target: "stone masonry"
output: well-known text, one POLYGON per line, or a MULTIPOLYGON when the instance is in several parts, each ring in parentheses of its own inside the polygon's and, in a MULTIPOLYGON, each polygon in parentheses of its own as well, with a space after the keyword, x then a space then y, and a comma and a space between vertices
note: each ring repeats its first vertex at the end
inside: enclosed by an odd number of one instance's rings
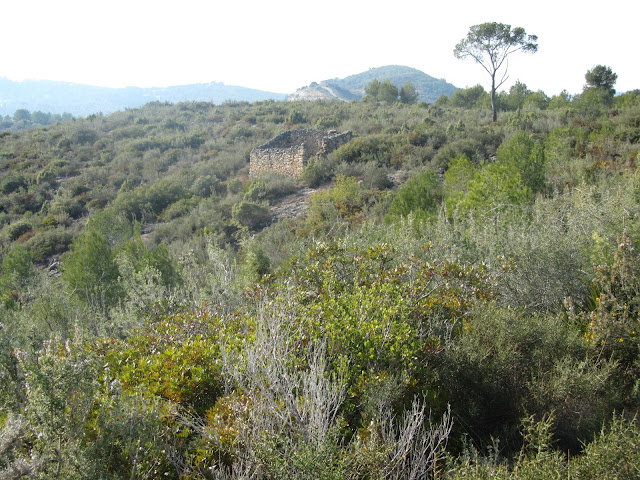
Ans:
POLYGON ((350 140, 352 136, 351 132, 321 131, 311 129, 287 130, 261 146, 254 148, 250 154, 250 176, 255 177, 267 171, 272 171, 292 177, 299 178, 310 157, 318 155, 327 155, 350 140))

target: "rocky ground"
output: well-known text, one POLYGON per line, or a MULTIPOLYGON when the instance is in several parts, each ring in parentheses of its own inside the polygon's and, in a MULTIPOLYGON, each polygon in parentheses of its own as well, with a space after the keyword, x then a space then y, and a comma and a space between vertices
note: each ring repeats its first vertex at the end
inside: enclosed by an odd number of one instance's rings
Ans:
POLYGON ((305 213, 308 207, 309 196, 317 190, 309 188, 304 188, 286 197, 280 202, 277 204, 272 206, 270 210, 272 217, 272 221, 275 222, 288 218, 295 218, 305 213))

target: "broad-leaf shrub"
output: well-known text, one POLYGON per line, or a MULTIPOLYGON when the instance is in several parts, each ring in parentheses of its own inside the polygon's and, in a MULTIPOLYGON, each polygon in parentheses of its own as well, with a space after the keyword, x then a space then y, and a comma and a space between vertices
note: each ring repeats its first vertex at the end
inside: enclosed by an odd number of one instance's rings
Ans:
POLYGON ((124 391, 160 397, 183 406, 188 406, 199 412, 214 404, 216 397, 222 393, 220 351, 215 330, 215 323, 206 311, 174 315, 151 324, 137 332, 124 342, 111 346, 107 354, 107 362, 110 374, 120 382, 124 391))
POLYGON ((308 252, 307 259, 292 264, 291 277, 295 282, 298 300, 304 313, 300 320, 306 322, 310 338, 325 338, 330 358, 350 358, 352 378, 356 378, 364 372, 402 372, 410 377, 426 366, 426 357, 454 332, 461 329, 471 306, 478 301, 486 301, 493 296, 493 282, 483 267, 448 263, 428 263, 415 258, 396 258, 392 245, 384 244, 360 250, 336 243, 320 244, 308 252))

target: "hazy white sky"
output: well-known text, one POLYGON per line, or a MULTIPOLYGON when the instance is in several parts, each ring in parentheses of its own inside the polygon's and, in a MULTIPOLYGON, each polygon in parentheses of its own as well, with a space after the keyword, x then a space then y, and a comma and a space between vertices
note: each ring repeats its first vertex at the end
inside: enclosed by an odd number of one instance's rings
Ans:
POLYGON ((539 37, 539 52, 532 56, 518 52, 511 57, 507 87, 518 79, 534 90, 542 89, 551 96, 565 89, 574 94, 582 90, 585 72, 597 64, 609 65, 618 75, 617 91, 640 88, 640 64, 637 51, 640 1, 616 0, 595 3, 561 0, 538 0, 529 2, 460 0, 456 2, 419 0, 372 1, 368 0, 325 0, 306 2, 298 0, 109 0, 17 0, 4 3, 0 16, 3 46, 0 52, 0 78, 57 80, 104 86, 164 86, 215 81, 287 94, 312 82, 359 73, 373 67, 396 64, 410 66, 462 88, 480 83, 488 89, 488 75, 471 60, 455 60, 452 49, 466 34, 471 25, 492 21, 518 26, 539 37))

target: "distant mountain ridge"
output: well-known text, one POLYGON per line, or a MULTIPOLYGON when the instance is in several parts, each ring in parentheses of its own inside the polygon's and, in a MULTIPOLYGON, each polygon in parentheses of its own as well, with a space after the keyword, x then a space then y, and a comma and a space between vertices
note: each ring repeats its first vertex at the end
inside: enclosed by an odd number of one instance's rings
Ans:
POLYGON ((442 79, 437 79, 417 69, 405 66, 392 65, 368 69, 368 71, 349 76, 343 79, 331 79, 313 83, 308 86, 299 89, 286 99, 291 100, 311 100, 324 98, 329 99, 336 99, 348 101, 362 99, 365 95, 365 87, 374 79, 381 81, 389 80, 400 88, 407 82, 412 82, 418 94, 418 100, 433 103, 442 95, 450 96, 458 88, 442 79))
POLYGON ((270 99, 283 100, 288 95, 243 87, 226 85, 218 82, 165 87, 147 88, 136 87, 110 88, 63 82, 40 80, 28 80, 17 82, 4 78, 0 78, 0 115, 12 115, 17 109, 23 109, 53 113, 70 113, 76 116, 85 116, 100 112, 107 114, 119 110, 137 107, 153 101, 174 103, 184 101, 208 101, 219 104, 225 101, 247 101, 251 102, 270 99))
POLYGON ((389 80, 400 88, 408 81, 414 84, 419 96, 418 100, 433 103, 442 95, 450 96, 457 88, 443 79, 436 79, 419 70, 410 67, 394 65, 376 68, 341 79, 324 80, 299 89, 290 95, 265 91, 238 86, 233 86, 218 82, 162 87, 144 88, 138 87, 110 88, 65 82, 42 80, 27 80, 18 82, 0 77, 0 116, 13 115, 19 108, 35 112, 39 111, 55 114, 69 113, 75 116, 85 116, 100 112, 107 114, 120 110, 138 107, 153 101, 176 103, 184 101, 206 101, 220 104, 226 101, 245 101, 252 102, 270 99, 276 100, 319 99, 328 98, 348 101, 362 99, 365 94, 365 88, 374 78, 380 81, 389 80))

